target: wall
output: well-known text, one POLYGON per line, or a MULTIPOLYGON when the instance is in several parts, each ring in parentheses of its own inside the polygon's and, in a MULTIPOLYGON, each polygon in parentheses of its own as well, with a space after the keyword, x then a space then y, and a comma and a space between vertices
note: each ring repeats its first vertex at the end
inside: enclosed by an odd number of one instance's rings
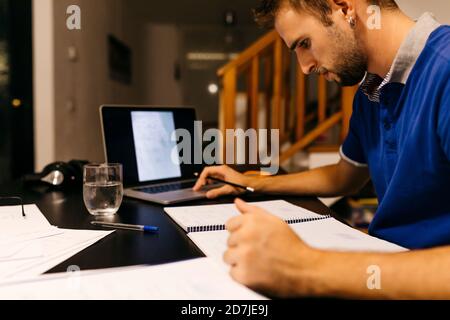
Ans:
POLYGON ((412 18, 417 19, 423 13, 428 11, 433 13, 440 22, 446 24, 450 24, 450 2, 447 0, 429 0, 425 1, 421 0, 396 0, 396 1, 405 13, 412 17, 412 18))
POLYGON ((142 41, 140 41, 139 22, 131 15, 124 0, 34 0, 33 14, 34 18, 34 48, 35 134, 36 154, 35 169, 40 170, 47 164, 53 161, 66 161, 72 159, 85 159, 98 162, 104 160, 100 127, 99 108, 101 104, 139 104, 146 99, 142 93, 142 74, 138 61, 143 60, 142 41), (112 34, 130 47, 133 54, 133 74, 132 85, 125 85, 109 79, 107 34, 112 34), (68 30, 66 26, 67 7, 74 4, 81 7, 82 30, 68 30), (76 53, 76 57, 73 61, 69 57, 69 49, 76 53))
MULTIPOLYGON (((210 96, 207 90, 207 84, 217 80, 216 72, 226 61, 220 62, 212 68, 205 70, 195 70, 188 67, 185 60, 186 54, 190 50, 219 52, 224 49, 224 39, 226 34, 222 26, 210 26, 192 27, 174 24, 153 24, 141 22, 126 0, 35 0, 35 43, 39 47, 35 54, 36 76, 34 80, 37 87, 35 91, 40 98, 35 105, 36 123, 36 170, 41 170, 43 166, 53 161, 65 161, 75 158, 93 161, 104 161, 98 110, 100 104, 114 104, 193 105, 197 107, 199 118, 212 123, 217 121, 218 98, 210 96), (108 74, 107 37, 111 32, 133 49, 133 83, 130 87, 110 80, 108 74), (66 26, 67 7, 74 4, 81 7, 82 30, 68 30, 66 26), (177 60, 181 65, 181 80, 175 80, 174 73, 177 60), (73 62, 69 57, 69 50, 76 53, 76 58, 73 62)), ((256 37, 245 30, 234 30, 240 34, 238 41, 230 50, 239 52, 252 42, 256 37)), ((262 31, 253 26, 251 30, 262 31)))
POLYGON ((54 0, 33 0, 33 59, 34 111, 34 119, 35 169, 40 170, 47 163, 52 162, 55 158, 55 124, 54 120, 55 106, 55 89, 54 84, 55 80, 54 67, 54 27, 53 12, 54 0))
MULTIPOLYGON (((186 58, 189 53, 218 53, 227 55, 242 52, 262 35, 268 32, 254 25, 239 25, 231 27, 220 24, 212 25, 206 25, 198 24, 196 25, 180 25, 181 41, 181 46, 183 59, 182 68, 182 77, 183 97, 186 104, 196 106, 198 118, 205 122, 206 127, 217 126, 219 114, 219 94, 209 94, 208 87, 211 83, 219 85, 219 80, 217 76, 217 71, 230 61, 227 59, 207 58, 195 60, 186 58)), ((241 78, 238 82, 238 89, 244 90, 245 79, 241 78)))
POLYGON ((264 31, 255 26, 241 26, 230 29, 219 24, 213 25, 207 25, 197 24, 193 25, 173 24, 148 24, 144 27, 145 59, 141 64, 145 71, 141 82, 146 86, 142 90, 146 104, 161 105, 187 105, 196 107, 197 117, 209 125, 217 124, 218 114, 218 95, 211 95, 207 89, 209 84, 214 83, 218 85, 217 70, 229 61, 227 60, 204 60, 188 61, 187 57, 188 53, 233 53, 242 51, 260 36, 264 31), (180 69, 180 79, 174 79, 175 66, 178 62, 180 69))
POLYGON ((137 60, 140 49, 140 43, 138 39, 137 26, 132 17, 128 16, 125 0, 58 0, 54 2, 55 40, 55 128, 56 132, 55 143, 55 159, 66 161, 74 158, 92 161, 104 161, 99 116, 99 107, 103 104, 131 104, 140 102, 137 60), (107 38, 108 34, 112 34, 131 47, 133 54, 133 84, 128 86, 109 79, 108 55, 108 45, 107 38), (68 6, 74 4, 79 5, 82 11, 82 30, 75 30, 71 31, 66 28, 66 10, 68 6), (69 48, 75 49, 77 57, 75 61, 70 60, 68 54, 69 48))
POLYGON ((176 25, 156 24, 148 24, 143 27, 144 37, 143 41, 144 45, 144 61, 140 61, 145 71, 140 82, 146 86, 142 91, 143 97, 145 104, 156 105, 182 105, 183 101, 181 83, 174 78, 175 64, 181 60, 180 45, 180 34, 179 29, 176 25))

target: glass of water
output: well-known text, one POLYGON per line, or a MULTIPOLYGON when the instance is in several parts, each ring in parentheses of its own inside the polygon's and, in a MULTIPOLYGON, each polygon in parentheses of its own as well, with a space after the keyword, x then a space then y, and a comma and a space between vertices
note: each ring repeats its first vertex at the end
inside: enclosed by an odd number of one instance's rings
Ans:
POLYGON ((83 190, 83 196, 85 205, 90 214, 97 216, 110 216, 117 213, 121 205, 123 198, 123 170, 121 164, 90 164, 85 166, 84 167, 83 190))

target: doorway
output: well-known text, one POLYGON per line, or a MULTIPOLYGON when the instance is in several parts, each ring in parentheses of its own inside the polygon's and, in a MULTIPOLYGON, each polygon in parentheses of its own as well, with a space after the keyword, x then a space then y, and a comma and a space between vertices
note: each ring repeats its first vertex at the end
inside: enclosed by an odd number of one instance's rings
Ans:
POLYGON ((26 173, 33 172, 34 164, 33 124, 32 59, 32 7, 31 0, 0 0, 0 183, 6 183, 19 178, 26 173))

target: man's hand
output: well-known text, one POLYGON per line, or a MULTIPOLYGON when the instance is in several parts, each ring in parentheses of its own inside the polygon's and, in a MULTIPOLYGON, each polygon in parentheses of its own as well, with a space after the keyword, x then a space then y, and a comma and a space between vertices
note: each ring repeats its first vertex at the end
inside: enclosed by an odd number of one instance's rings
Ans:
MULTIPOLYGON (((194 187, 194 191, 198 191, 204 186, 210 183, 212 181, 208 181, 208 177, 212 177, 237 184, 247 186, 249 186, 249 178, 242 174, 234 170, 229 167, 224 165, 224 166, 209 167, 204 169, 194 187)), ((244 192, 243 190, 227 185, 223 186, 223 187, 211 190, 207 194, 207 198, 212 199, 222 196, 229 195, 238 195, 244 192)))
POLYGON ((235 202, 242 215, 232 219, 225 225, 230 233, 227 250, 224 256, 225 262, 231 266, 231 275, 235 280, 248 287, 267 294, 282 297, 288 297, 305 295, 310 293, 308 278, 309 272, 313 270, 319 258, 319 253, 305 245, 286 223, 276 217, 257 207, 248 204, 239 199, 235 202))

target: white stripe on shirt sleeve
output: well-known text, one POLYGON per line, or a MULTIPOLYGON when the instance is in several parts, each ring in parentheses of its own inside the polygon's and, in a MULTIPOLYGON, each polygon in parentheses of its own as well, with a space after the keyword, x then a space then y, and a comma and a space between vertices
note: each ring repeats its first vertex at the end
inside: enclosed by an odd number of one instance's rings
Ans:
POLYGON ((343 146, 341 146, 340 149, 340 155, 342 159, 351 164, 354 166, 361 168, 365 168, 369 166, 368 165, 363 163, 360 163, 349 158, 344 154, 343 150, 343 146))

